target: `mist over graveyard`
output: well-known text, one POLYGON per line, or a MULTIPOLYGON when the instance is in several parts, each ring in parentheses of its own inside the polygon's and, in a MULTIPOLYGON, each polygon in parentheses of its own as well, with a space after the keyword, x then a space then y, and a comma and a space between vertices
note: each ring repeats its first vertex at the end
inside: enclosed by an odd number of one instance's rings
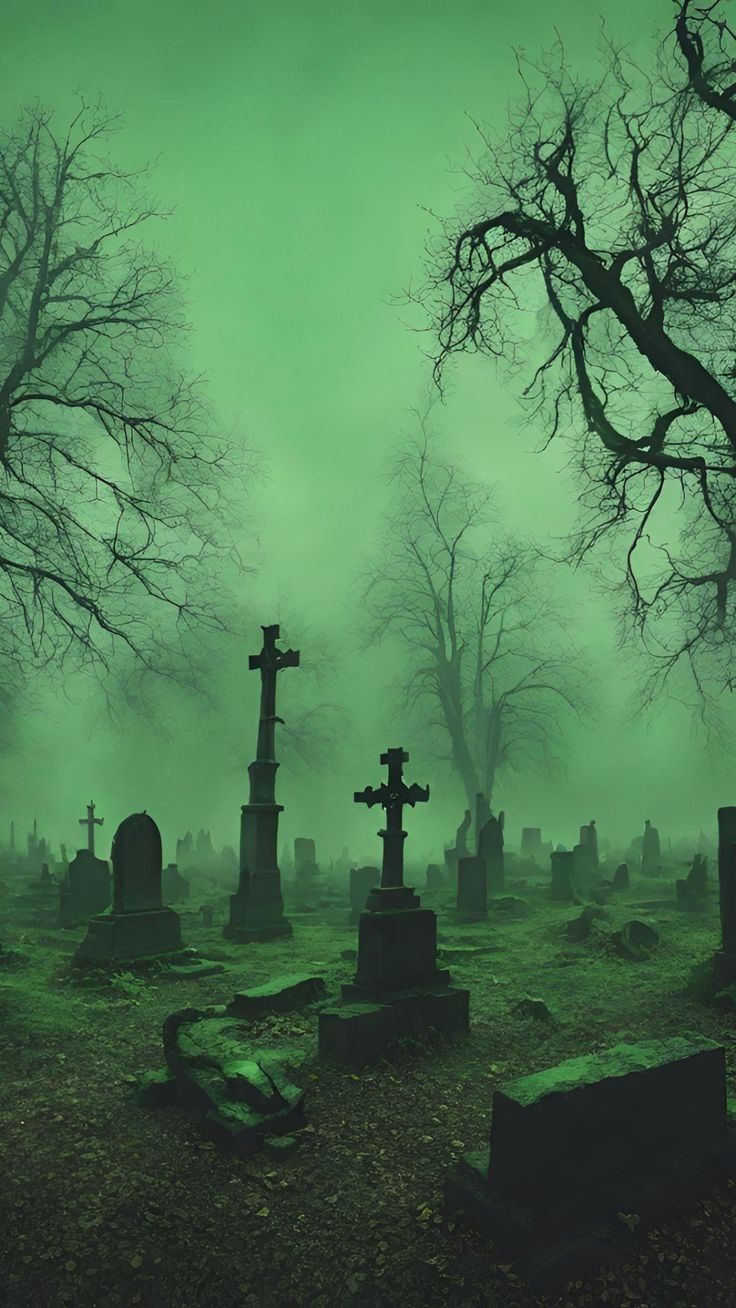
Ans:
MULTIPOLYGON (((385 743, 405 743, 433 791, 432 809, 420 818, 420 853, 435 855, 463 812, 462 786, 397 706, 392 687, 407 658, 395 642, 363 648, 362 577, 377 554, 387 499, 387 475, 399 440, 417 428, 413 411, 432 406, 430 423, 454 461, 493 488, 505 529, 529 536, 551 551, 576 521, 576 474, 563 445, 535 454, 545 435, 540 423, 525 423, 511 382, 479 358, 458 359, 440 405, 429 378, 422 308, 403 302, 402 293, 421 282, 432 213, 449 214, 469 189, 461 170, 465 150, 474 150, 473 122, 499 119, 515 89, 512 47, 538 43, 552 20, 541 3, 523 8, 466 6, 475 41, 438 6, 422 6, 422 40, 416 41, 413 4, 390 16, 379 7, 313 5, 270 13, 215 5, 205 22, 195 6, 99 7, 78 0, 64 24, 40 22, 41 9, 12 9, 11 23, 34 38, 6 59, 0 99, 3 122, 37 96, 63 120, 74 108, 77 87, 123 117, 109 147, 122 167, 154 163, 149 185, 170 216, 154 232, 156 244, 184 273, 191 369, 203 375, 219 422, 254 459, 245 476, 237 544, 247 570, 236 586, 240 640, 215 642, 207 702, 152 685, 144 714, 118 707, 113 723, 93 677, 49 667, 17 703, 1 765, 3 812, 25 832, 36 816, 54 845, 73 847, 78 807, 92 794, 109 819, 141 807, 157 814, 169 855, 186 829, 211 828, 219 843, 236 843, 258 691, 244 669, 248 652, 258 646, 260 624, 280 620, 308 660, 311 642, 337 657, 327 684, 285 691, 296 707, 327 699, 344 709, 343 737, 319 763, 319 776, 281 750, 285 838, 312 833, 327 857, 345 844, 366 854, 373 834, 351 805, 352 790, 385 743)), ((627 843, 649 815, 673 839, 713 827, 713 794, 731 773, 733 761, 692 730, 692 714, 668 691, 647 714, 637 713, 635 643, 619 648, 612 604, 590 569, 558 568, 554 591, 592 675, 593 713, 565 724, 553 763, 501 769, 493 797, 516 837, 532 821, 557 841, 569 844, 579 823, 595 817, 604 836, 627 843)), ((599 40, 597 15, 586 6, 565 5, 556 13, 571 59, 591 68, 599 40)), ((650 36, 634 3, 617 3, 608 16, 612 37, 636 28, 642 48, 650 36)), ((619 566, 624 543, 610 548, 619 566)))

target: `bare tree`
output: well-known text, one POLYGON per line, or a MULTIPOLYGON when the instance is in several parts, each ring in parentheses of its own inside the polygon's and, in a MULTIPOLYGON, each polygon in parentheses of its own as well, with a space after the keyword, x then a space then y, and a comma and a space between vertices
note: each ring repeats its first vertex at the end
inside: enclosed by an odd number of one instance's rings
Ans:
POLYGON ((6 667, 59 662, 73 655, 84 665, 109 668, 114 651, 130 651, 145 669, 174 672, 192 629, 222 622, 218 609, 224 558, 234 558, 225 519, 225 486, 236 473, 226 444, 216 438, 202 388, 178 359, 186 328, 178 278, 172 264, 141 244, 142 232, 164 214, 141 194, 141 175, 118 169, 103 153, 117 120, 84 103, 68 128, 56 131, 51 115, 35 106, 0 136, 0 613, 6 637, 2 651, 6 667))
POLYGON ((734 684, 732 652, 736 626, 736 212, 734 203, 736 96, 736 37, 723 20, 722 0, 698 7, 687 0, 679 5, 675 28, 644 71, 606 45, 600 78, 592 85, 573 76, 559 47, 538 67, 519 62, 523 92, 504 139, 483 141, 472 211, 445 225, 432 254, 431 299, 439 345, 435 368, 439 379, 449 356, 465 350, 479 350, 528 373, 522 392, 533 423, 546 422, 548 437, 570 440, 582 474, 580 529, 572 540, 570 558, 579 562, 605 537, 623 542, 620 596, 625 635, 637 632, 650 659, 646 692, 651 697, 674 670, 690 670, 701 702, 734 684), (536 316, 540 329, 532 340, 527 325, 536 316))
POLYGON ((424 430, 418 440, 408 442, 398 457, 393 478, 394 500, 375 565, 367 577, 366 602, 369 644, 393 634, 404 649, 407 670, 400 683, 400 702, 421 714, 425 726, 441 744, 439 756, 448 760, 461 780, 471 810, 479 792, 491 800, 499 773, 505 768, 554 760, 565 716, 579 712, 584 706, 583 677, 563 633, 567 626, 540 574, 541 560, 531 546, 501 534, 492 512, 489 489, 463 477, 454 463, 440 456, 424 430))

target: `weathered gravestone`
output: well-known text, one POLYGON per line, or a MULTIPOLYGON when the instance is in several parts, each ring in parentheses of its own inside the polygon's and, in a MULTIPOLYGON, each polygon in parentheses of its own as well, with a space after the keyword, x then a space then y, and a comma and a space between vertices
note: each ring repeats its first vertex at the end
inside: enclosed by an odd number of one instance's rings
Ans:
POLYGON ((617 867, 611 882, 611 890, 617 892, 629 888, 630 882, 628 863, 620 863, 617 867))
POLYGON ((459 859, 468 856, 468 850, 467 839, 472 820, 469 808, 464 814, 463 821, 457 829, 454 845, 444 850, 445 856, 445 862, 449 872, 453 877, 457 872, 459 859))
POLYGON ((388 780, 377 789, 370 786, 354 795, 355 802, 384 807, 387 825, 379 833, 384 845, 381 884, 370 891, 365 910, 360 914, 357 969, 354 983, 342 987, 343 1005, 324 1009, 319 1015, 319 1047, 321 1055, 356 1067, 377 1061, 390 1043, 399 1038, 425 1036, 432 1032, 447 1037, 468 1030, 468 991, 451 988, 449 972, 436 968, 436 914, 420 905, 419 897, 403 881, 403 845, 407 834, 401 827, 404 806, 428 801, 430 788, 405 784, 402 768, 409 756, 403 749, 388 749, 380 758, 388 769, 388 780))
POLYGON ((106 910, 111 903, 110 870, 107 861, 98 858, 87 848, 77 851, 75 858, 69 864, 60 888, 59 917, 60 923, 64 925, 85 920, 106 910))
POLYGON ((575 902, 577 895, 575 884, 575 855, 573 851, 556 850, 550 854, 551 876, 550 894, 552 899, 561 902, 575 902))
POLYGON ((483 792, 477 792, 475 802, 475 843, 476 853, 480 854, 480 848, 481 834, 485 826, 492 816, 490 805, 483 792))
POLYGON ((176 863, 170 863, 163 869, 162 880, 162 889, 163 899, 169 903, 188 899, 190 895, 190 882, 180 872, 176 863))
POLYGON ((540 828, 522 828, 520 853, 522 858, 541 862, 543 857, 542 833, 540 828))
POLYGON ((279 764, 275 758, 275 724, 284 721, 276 716, 276 683, 278 673, 286 668, 299 666, 300 652, 289 649, 284 651, 278 648, 279 626, 263 627, 263 646, 260 654, 249 656, 249 669, 260 669, 261 681, 260 712, 256 760, 249 765, 250 802, 241 809, 240 879, 237 892, 230 897, 230 918, 223 932, 226 937, 237 941, 264 940, 292 933, 291 924, 284 914, 280 875, 277 859, 278 817, 283 807, 275 803, 275 779, 279 764))
POLYGON ((350 920, 352 925, 358 925, 361 913, 365 909, 368 893, 380 882, 380 870, 376 867, 368 866, 350 868, 350 880, 349 884, 350 894, 351 916, 350 920))
POLYGON ((584 1276, 601 1262, 612 1262, 631 1245, 633 1232, 622 1220, 622 1214, 637 1214, 636 1240, 684 1198, 704 1193, 719 1179, 736 1171, 736 1135, 727 1121, 724 1049, 709 1039, 696 1036, 648 1040, 570 1059, 539 1073, 520 1078, 494 1093, 489 1150, 466 1156, 444 1186, 447 1211, 463 1210, 491 1236, 499 1258, 517 1262, 517 1271, 525 1278, 554 1281, 584 1276))
POLYGON ((594 819, 588 824, 581 826, 579 834, 579 844, 584 851, 589 875, 591 878, 598 873, 599 865, 599 859, 596 824, 594 819))
POLYGON ((650 878, 658 875, 661 869, 661 853, 659 833, 657 829, 652 826, 650 820, 646 820, 642 840, 641 863, 641 874, 650 878))
POLYGON ((311 838, 297 837, 294 841, 294 869, 297 876, 304 874, 310 874, 317 870, 315 841, 311 838))
POLYGON ((487 891, 490 896, 502 894, 505 888, 504 845, 504 828, 503 813, 497 818, 490 815, 480 832, 478 853, 485 866, 486 874, 487 891))
POLYGON ((467 920, 474 920, 487 915, 487 876, 485 860, 478 856, 467 856, 458 860, 457 893, 456 909, 458 917, 467 920))
POLYGON ((112 847, 113 885, 112 909, 91 918, 85 938, 75 956, 81 962, 140 958, 181 951, 180 918, 171 908, 164 906, 162 898, 162 849, 160 832, 152 818, 146 812, 131 815, 117 828, 112 847))
POLYGON ((688 877, 676 880, 676 891, 678 907, 691 911, 701 908, 707 903, 708 895, 708 876, 707 869, 708 863, 707 856, 696 852, 692 861, 688 877))

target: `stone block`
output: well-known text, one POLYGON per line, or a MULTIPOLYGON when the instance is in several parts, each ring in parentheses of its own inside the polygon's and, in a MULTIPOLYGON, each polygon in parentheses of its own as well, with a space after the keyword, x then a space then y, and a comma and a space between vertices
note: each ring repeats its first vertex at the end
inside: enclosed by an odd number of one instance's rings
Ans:
POLYGON ((277 977, 263 985, 236 993, 228 1006, 228 1011, 241 1018, 254 1019, 264 1013, 282 1013, 294 1010, 321 999, 325 997, 325 984, 321 977, 305 974, 290 974, 277 977))

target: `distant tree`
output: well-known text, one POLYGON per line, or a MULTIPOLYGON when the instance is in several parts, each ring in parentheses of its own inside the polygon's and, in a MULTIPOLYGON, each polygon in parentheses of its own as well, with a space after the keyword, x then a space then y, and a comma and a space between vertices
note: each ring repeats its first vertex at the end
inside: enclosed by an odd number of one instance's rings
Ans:
POLYGON ((466 479, 452 461, 441 456, 424 430, 417 440, 407 442, 399 454, 393 476, 393 501, 375 563, 368 572, 365 596, 368 644, 394 635, 404 652, 405 668, 399 679, 400 703, 410 711, 414 710, 461 780, 472 812, 478 792, 491 801, 501 770, 558 759, 565 717, 580 713, 586 704, 582 669, 570 646, 568 617, 556 605, 540 559, 530 544, 502 533, 491 507, 489 488, 466 479))
POLYGON ((186 329, 178 279, 172 265, 139 239, 162 213, 140 193, 141 177, 109 163, 103 152, 117 120, 83 103, 69 127, 57 131, 50 113, 34 106, 0 136, 0 620, 5 634, 1 651, 6 668, 62 662, 73 656, 84 665, 109 668, 114 652, 131 651, 140 666, 158 672, 174 672, 192 630, 224 621, 218 605, 225 557, 234 557, 224 517, 234 470, 227 444, 215 438, 203 389, 178 360, 186 329))
POLYGON ((546 421, 549 438, 565 437, 575 450, 582 478, 582 524, 572 543, 571 558, 581 560, 603 539, 622 536, 621 610, 627 634, 633 627, 650 658, 647 694, 653 696, 675 669, 690 670, 700 697, 734 686, 733 661, 736 613, 736 210, 734 203, 736 96, 736 35, 726 21, 724 0, 701 5, 678 2, 675 28, 645 71, 611 48, 600 77, 592 85, 573 77, 559 48, 537 68, 520 62, 523 93, 505 138, 492 142, 483 134, 483 156, 475 169, 476 197, 459 222, 448 223, 432 254, 432 289, 439 348, 435 365, 439 379, 450 355, 472 349, 529 371, 523 393, 533 422, 546 421), (540 313, 541 334, 530 340, 530 311, 540 313))

